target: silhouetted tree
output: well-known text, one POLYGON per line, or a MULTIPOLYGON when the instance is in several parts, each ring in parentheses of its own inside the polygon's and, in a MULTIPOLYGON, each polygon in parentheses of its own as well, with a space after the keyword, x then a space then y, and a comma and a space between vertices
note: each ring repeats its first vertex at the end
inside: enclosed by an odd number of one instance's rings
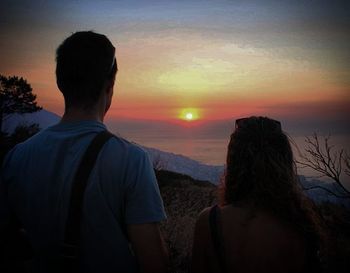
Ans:
POLYGON ((29 113, 35 112, 42 109, 41 107, 37 106, 36 95, 32 93, 32 87, 28 84, 26 80, 22 78, 18 78, 17 76, 9 77, 4 76, 0 74, 0 132, 2 132, 2 127, 3 121, 7 119, 10 115, 16 113, 20 114, 29 113))
POLYGON ((345 152, 344 156, 345 170, 344 169, 345 175, 346 173, 349 177, 350 175, 350 156, 349 154, 345 152))
POLYGON ((13 143, 17 144, 26 140, 40 131, 40 129, 39 125, 35 123, 28 126, 26 125, 20 125, 16 127, 14 131, 11 135, 10 137, 13 143))
POLYGON ((14 132, 10 135, 4 133, 0 133, 0 165, 1 165, 7 153, 16 145, 26 140, 40 131, 39 125, 37 124, 32 124, 30 125, 20 125, 15 128, 14 132))
POLYGON ((320 174, 319 178, 320 177, 327 177, 333 180, 340 189, 341 189, 342 195, 337 194, 333 192, 328 189, 321 186, 315 186, 305 189, 307 190, 316 188, 320 188, 336 196, 337 197, 350 198, 350 191, 346 189, 341 181, 341 175, 344 170, 345 174, 350 176, 350 159, 348 154, 344 153, 344 149, 334 150, 334 145, 330 145, 330 136, 323 137, 321 141, 315 132, 311 137, 306 137, 305 143, 306 141, 307 146, 304 153, 300 153, 300 162, 298 159, 297 163, 303 168, 310 168, 314 170, 320 174), (343 168, 343 162, 345 165, 345 170, 343 168))

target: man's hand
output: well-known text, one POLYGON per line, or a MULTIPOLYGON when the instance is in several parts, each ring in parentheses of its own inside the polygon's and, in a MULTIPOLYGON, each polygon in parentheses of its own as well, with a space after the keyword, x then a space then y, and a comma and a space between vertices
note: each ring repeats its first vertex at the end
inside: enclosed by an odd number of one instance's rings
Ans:
POLYGON ((162 273, 167 272, 168 268, 168 252, 161 234, 158 223, 149 223, 145 224, 136 224, 127 226, 127 230, 132 247, 140 266, 141 272, 148 273, 162 273))

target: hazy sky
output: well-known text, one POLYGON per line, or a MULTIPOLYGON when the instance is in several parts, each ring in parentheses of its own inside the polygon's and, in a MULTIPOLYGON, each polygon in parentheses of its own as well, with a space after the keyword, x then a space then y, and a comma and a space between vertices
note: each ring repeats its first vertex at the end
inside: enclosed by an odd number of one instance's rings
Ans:
POLYGON ((113 106, 109 114, 110 119, 118 117, 138 119, 175 120, 187 109, 191 109, 201 120, 223 119, 254 114, 259 114, 284 119, 298 119, 336 121, 343 120, 347 126, 350 112, 350 25, 350 5, 348 1, 234 1, 64 1, 0 1, 0 74, 23 76, 31 83, 41 106, 58 114, 63 114, 63 99, 55 84, 55 50, 62 41, 73 32, 80 30, 92 30, 106 34, 116 46, 119 69, 113 106))

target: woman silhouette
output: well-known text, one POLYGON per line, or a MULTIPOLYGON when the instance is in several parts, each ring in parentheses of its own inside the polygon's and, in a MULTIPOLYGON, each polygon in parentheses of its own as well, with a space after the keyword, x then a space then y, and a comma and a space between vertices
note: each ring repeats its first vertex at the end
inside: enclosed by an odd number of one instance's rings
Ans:
POLYGON ((320 222, 310 200, 305 197, 299 184, 291 146, 287 136, 282 130, 280 122, 264 117, 250 117, 236 120, 236 126, 229 143, 227 156, 226 171, 219 193, 220 205, 205 209, 200 215, 196 225, 194 238, 192 262, 192 272, 295 272, 311 272, 319 270, 318 253, 321 235, 320 222))

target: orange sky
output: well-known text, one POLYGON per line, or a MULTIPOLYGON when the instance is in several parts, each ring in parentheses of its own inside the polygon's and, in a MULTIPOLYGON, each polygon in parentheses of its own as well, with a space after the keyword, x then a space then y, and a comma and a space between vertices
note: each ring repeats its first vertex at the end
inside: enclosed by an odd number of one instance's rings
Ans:
POLYGON ((257 114, 271 116, 300 118, 304 115, 336 118, 350 112, 350 81, 349 64, 345 61, 348 56, 342 45, 349 40, 341 25, 334 24, 325 28, 315 23, 333 19, 339 11, 327 11, 327 6, 303 15, 294 5, 294 15, 288 13, 290 6, 261 5, 257 0, 254 5, 243 4, 232 5, 225 1, 211 2, 206 0, 204 5, 196 5, 197 1, 167 5, 157 1, 149 1, 155 5, 124 4, 121 8, 109 2, 99 5, 89 2, 62 5, 58 7, 53 3, 36 2, 20 8, 13 1, 11 5, 14 19, 6 15, 1 30, 1 51, 4 55, 0 64, 0 73, 7 75, 18 75, 26 78, 38 96, 38 103, 45 108, 58 114, 64 113, 63 99, 55 84, 55 71, 54 52, 59 43, 73 31, 83 29, 93 29, 106 34, 116 46, 119 69, 112 108, 108 115, 109 119, 121 117, 134 119, 177 120, 185 108, 192 108, 200 120, 227 119, 238 116, 257 114), (24 14, 23 24, 13 21, 20 11, 24 14))

